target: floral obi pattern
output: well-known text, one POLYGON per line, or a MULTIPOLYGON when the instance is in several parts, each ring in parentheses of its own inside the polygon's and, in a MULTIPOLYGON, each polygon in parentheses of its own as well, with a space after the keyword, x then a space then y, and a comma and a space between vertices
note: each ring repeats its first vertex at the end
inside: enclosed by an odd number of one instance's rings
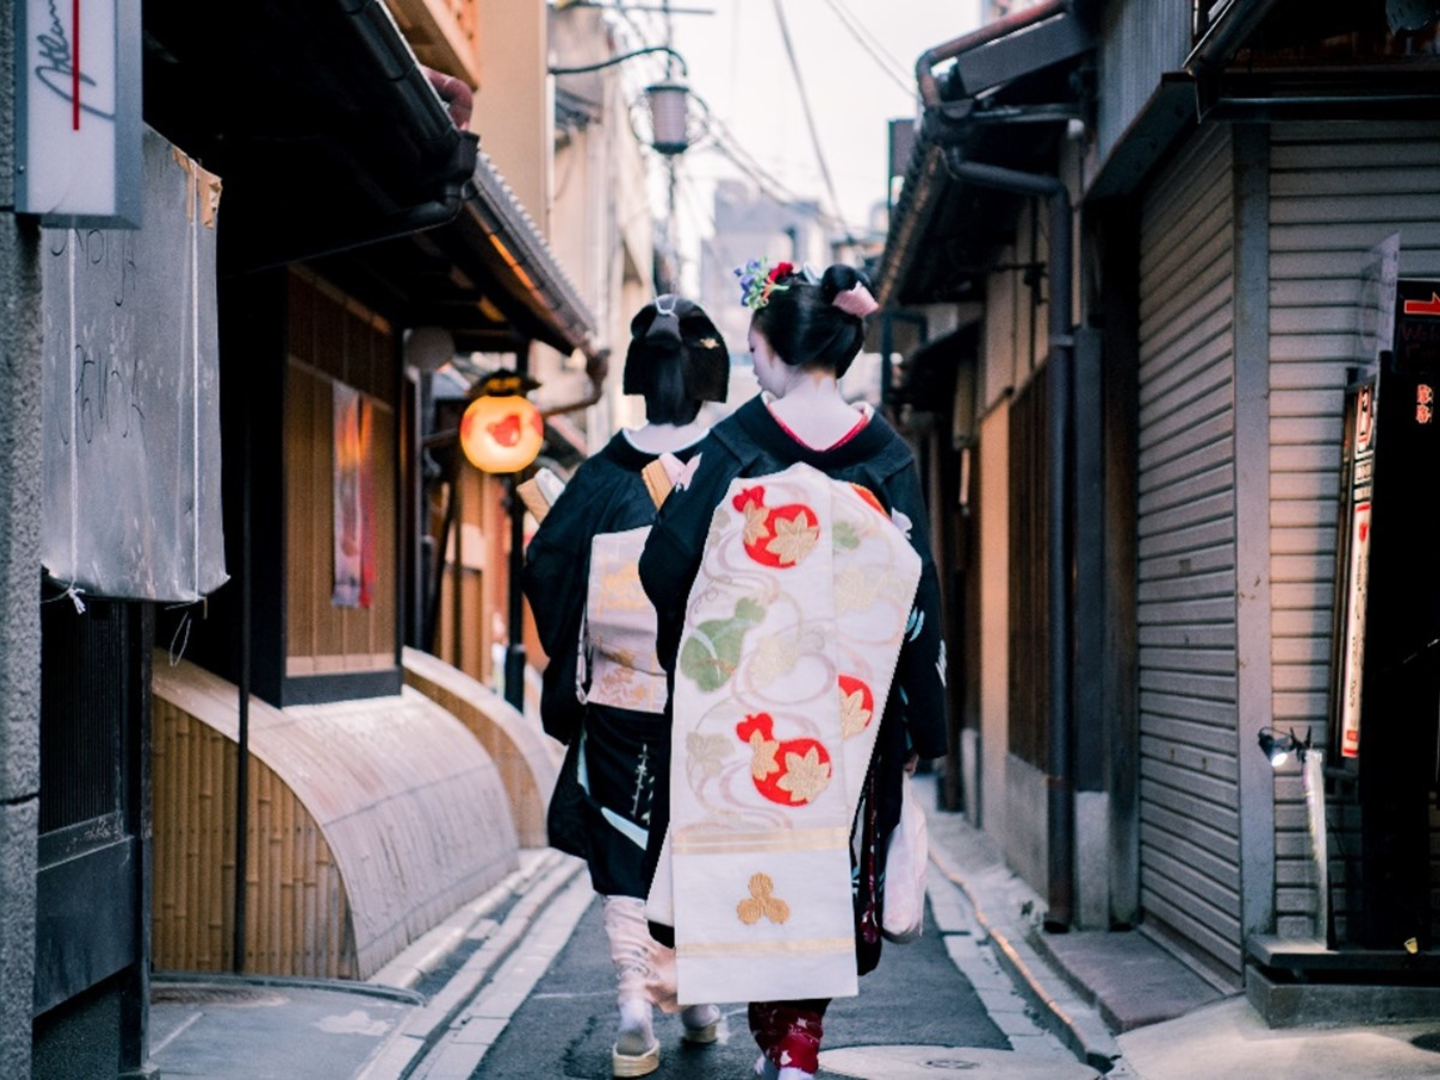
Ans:
POLYGON ((650 531, 650 525, 621 532, 597 534, 593 539, 586 615, 589 652, 590 685, 586 698, 588 702, 650 713, 663 713, 668 697, 665 673, 656 656, 657 615, 643 590, 638 572, 638 560, 650 531))
POLYGON ((872 494, 799 463, 775 475, 736 479, 714 513, 699 572, 690 593, 674 683, 670 827, 648 903, 652 918, 675 928, 680 1002, 799 999, 848 996, 858 992, 850 879, 850 833, 919 582, 922 560, 872 494))

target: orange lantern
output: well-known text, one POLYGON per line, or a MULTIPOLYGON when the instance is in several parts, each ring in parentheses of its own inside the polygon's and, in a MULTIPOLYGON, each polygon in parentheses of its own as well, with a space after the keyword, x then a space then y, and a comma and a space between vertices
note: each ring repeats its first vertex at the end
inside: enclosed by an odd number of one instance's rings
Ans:
POLYGON ((544 436, 544 421, 538 409, 521 393, 484 394, 472 401, 465 411, 459 426, 459 441, 466 456, 473 465, 486 473, 518 473, 532 463, 540 451, 544 436))

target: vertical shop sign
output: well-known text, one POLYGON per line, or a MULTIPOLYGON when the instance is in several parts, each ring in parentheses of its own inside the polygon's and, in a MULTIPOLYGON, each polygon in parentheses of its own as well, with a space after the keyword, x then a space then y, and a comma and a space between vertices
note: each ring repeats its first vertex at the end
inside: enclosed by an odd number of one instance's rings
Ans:
POLYGON ((1358 758, 1359 749, 1367 589, 1369 566, 1372 486, 1373 482, 1375 418, 1375 385, 1373 381, 1359 387, 1352 396, 1352 414, 1346 428, 1350 433, 1349 550, 1340 678, 1340 749, 1343 758, 1358 758))
POLYGON ((139 227, 143 197, 142 48, 140 0, 18 0, 15 48, 16 94, 16 211, 40 216, 44 226, 139 227))

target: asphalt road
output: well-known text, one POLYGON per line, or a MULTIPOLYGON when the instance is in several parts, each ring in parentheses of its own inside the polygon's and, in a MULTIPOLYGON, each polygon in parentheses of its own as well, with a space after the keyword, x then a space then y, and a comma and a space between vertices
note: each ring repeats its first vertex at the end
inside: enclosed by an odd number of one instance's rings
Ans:
MULTIPOLYGON (((566 946, 512 1018, 472 1076, 489 1080, 609 1080, 615 1023, 613 976, 597 901, 591 903, 566 946)), ((948 956, 943 939, 927 911, 926 933, 910 945, 887 945, 878 970, 862 979, 860 997, 835 1001, 827 1014, 824 1049, 870 1045, 916 1044, 1008 1050, 1011 1045, 987 1013, 977 993, 948 956)), ((657 1030, 662 1046, 661 1068, 650 1076, 657 1080, 739 1080, 749 1076, 758 1052, 747 1030, 744 1003, 726 1003, 721 1040, 705 1048, 682 1043, 678 1018, 657 1013, 657 1030)))

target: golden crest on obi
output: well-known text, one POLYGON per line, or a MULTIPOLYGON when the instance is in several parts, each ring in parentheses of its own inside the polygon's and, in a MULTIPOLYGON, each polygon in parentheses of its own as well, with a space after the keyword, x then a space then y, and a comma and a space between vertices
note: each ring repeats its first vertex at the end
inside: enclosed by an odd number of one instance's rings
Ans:
POLYGON ((850 833, 920 576, 920 558, 871 493, 800 464, 772 476, 737 479, 715 512, 698 576, 691 591, 675 674, 670 827, 648 903, 652 919, 674 927, 681 1003, 850 996, 857 992, 850 876, 850 833))

